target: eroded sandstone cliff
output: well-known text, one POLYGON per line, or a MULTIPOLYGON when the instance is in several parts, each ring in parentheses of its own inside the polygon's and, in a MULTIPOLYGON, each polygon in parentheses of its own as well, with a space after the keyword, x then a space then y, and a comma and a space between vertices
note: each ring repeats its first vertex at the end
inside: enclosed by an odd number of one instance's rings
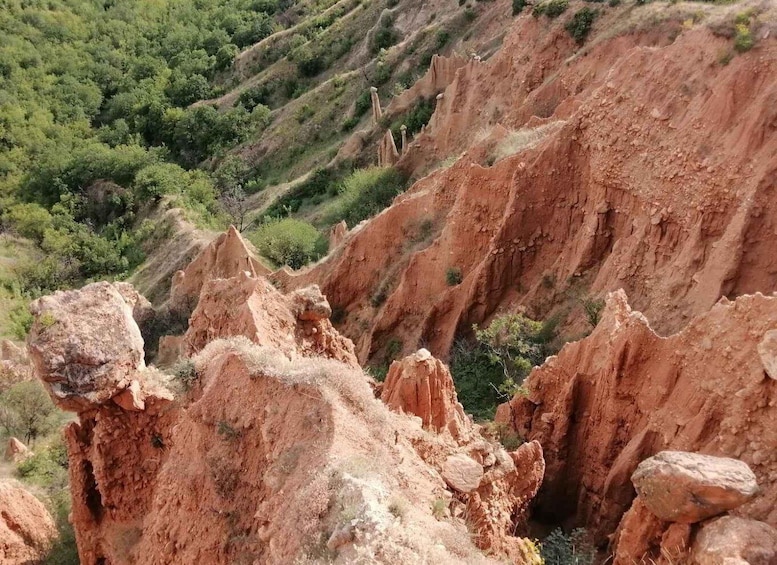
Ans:
MULTIPOLYGON (((695 318, 683 331, 665 338, 656 335, 643 315, 631 309, 622 290, 609 295, 602 320, 590 337, 566 345, 560 353, 532 372, 527 382, 528 394, 501 406, 496 419, 508 424, 529 440, 538 441, 543 447, 547 474, 534 506, 538 517, 555 522, 571 521, 587 527, 604 547, 628 510, 631 517, 625 526, 632 541, 641 540, 628 557, 638 559, 645 553, 659 559, 659 544, 668 524, 654 517, 657 511, 664 521, 696 522, 705 516, 693 520, 682 514, 683 496, 667 494, 677 515, 661 514, 655 504, 651 513, 635 500, 635 485, 644 484, 635 470, 641 461, 663 450, 678 450, 739 459, 752 469, 761 491, 753 498, 755 480, 747 487, 749 496, 738 498, 732 514, 776 526, 777 472, 775 420, 777 416, 777 383, 765 370, 777 353, 773 347, 758 347, 777 325, 777 298, 759 294, 744 296, 732 302, 724 298, 707 313, 695 318), (646 529, 634 535, 634 524, 646 529), (650 526, 647 516, 658 522, 650 526)), ((708 498, 708 508, 716 508, 711 495, 698 495, 697 500, 708 498)), ((719 476, 733 481, 733 471, 724 469, 719 476)), ((682 491, 680 475, 672 481, 682 491)), ((725 480, 719 480, 715 488, 724 488, 725 480)))
MULTIPOLYGON (((28 345, 37 373, 59 406, 77 412, 79 420, 66 428, 75 527, 81 562, 87 565, 137 563, 289 563, 293 562, 488 563, 505 556, 521 564, 538 560, 535 545, 516 535, 526 523, 528 505, 541 485, 545 466, 541 447, 535 441, 509 453, 466 417, 457 401, 449 371, 425 351, 404 361, 382 391, 392 409, 375 397, 371 381, 357 365, 351 342, 337 333, 328 321, 332 308, 316 286, 283 295, 265 279, 250 270, 226 273, 208 268, 200 272, 201 288, 181 352, 186 360, 176 368, 178 380, 144 364, 142 339, 133 313, 142 302, 130 287, 102 282, 45 297, 32 304, 35 318, 28 345), (411 397, 402 393, 403 382, 426 382, 430 385, 411 397)), ((236 265, 250 264, 247 251, 239 251, 236 265)), ((202 265, 213 250, 205 249, 194 265, 202 265)))
POLYGON ((777 211, 772 197, 777 171, 776 100, 773 85, 777 46, 767 23, 757 29, 758 47, 721 65, 721 53, 731 49, 730 40, 712 32, 737 14, 699 6, 698 25, 680 26, 688 15, 682 7, 632 13, 632 19, 608 11, 596 24, 625 31, 601 36, 580 52, 559 22, 526 16, 517 19, 501 50, 488 60, 472 60, 454 70, 427 130, 415 138, 398 165, 413 173, 450 156, 460 156, 455 163, 420 180, 388 209, 365 225, 357 227, 324 263, 302 274, 277 273, 275 279, 291 287, 317 282, 336 309, 345 313, 341 330, 355 341, 360 361, 377 358, 389 340, 401 340, 407 354, 422 342, 437 356, 446 356, 455 335, 489 319, 496 311, 524 306, 535 319, 572 309, 568 322, 573 333, 583 329, 579 298, 623 288, 663 335, 681 328, 694 316, 708 310, 721 297, 774 289, 777 284, 771 243, 777 211), (445 275, 450 268, 460 270, 463 283, 449 287, 445 275), (655 17, 650 26, 640 25, 639 17, 655 17))

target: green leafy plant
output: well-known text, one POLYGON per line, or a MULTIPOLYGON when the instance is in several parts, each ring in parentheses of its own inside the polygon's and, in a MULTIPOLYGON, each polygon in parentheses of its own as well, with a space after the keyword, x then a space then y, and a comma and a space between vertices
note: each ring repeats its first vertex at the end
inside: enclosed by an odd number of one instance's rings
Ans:
POLYGON ((600 320, 602 311, 605 305, 605 301, 602 299, 598 299, 587 297, 582 300, 582 305, 589 323, 594 328, 597 326, 600 320))
POLYGON ((446 499, 442 498, 438 498, 433 501, 431 507, 433 517, 438 520, 442 520, 446 515, 448 508, 448 503, 446 499))
POLYGON ((595 549, 586 530, 581 528, 573 530, 570 534, 566 534, 560 529, 556 529, 541 542, 540 553, 546 565, 592 565, 596 555, 595 549))
POLYGON ((592 27, 593 23, 597 16, 597 11, 584 6, 583 8, 576 12, 571 20, 565 26, 566 30, 575 41, 579 45, 583 44, 588 36, 592 27))
POLYGON ((278 265, 286 265, 296 270, 319 256, 320 246, 319 242, 322 236, 315 227, 304 221, 291 218, 280 219, 267 221, 255 230, 248 234, 249 240, 256 246, 260 253, 278 265))
POLYGON ((466 410, 479 420, 492 420, 497 405, 516 395, 526 393, 523 382, 533 366, 539 365, 552 350, 551 343, 555 340, 557 320, 553 318, 543 323, 532 320, 520 314, 509 314, 495 318, 484 330, 473 327, 476 340, 473 344, 459 340, 454 345, 451 356, 450 367, 459 399, 466 410))
POLYGON ((512 0, 512 16, 516 16, 523 11, 527 4, 527 0, 512 0))
POLYGON ((568 7, 568 0, 546 0, 546 1, 535 4, 531 14, 535 17, 538 17, 544 14, 550 19, 554 19, 564 13, 568 7))
POLYGON ((736 26, 736 32, 734 40, 734 47, 738 53, 743 53, 749 51, 755 45, 755 41, 749 27, 743 23, 738 23, 736 26))
POLYGON ((40 437, 52 431, 62 420, 62 413, 56 408, 40 382, 35 380, 16 383, 0 394, 0 424, 7 435, 21 437, 26 444, 30 444, 40 437))
POLYGON ((348 226, 354 226, 360 222, 378 213, 390 204, 394 198, 406 188, 407 178, 395 168, 386 168, 372 167, 367 169, 358 169, 344 179, 337 196, 324 208, 324 218, 326 223, 331 225, 344 220, 348 226))
POLYGON ((228 422, 222 420, 217 423, 217 433, 223 438, 228 441, 231 441, 240 438, 240 432, 230 425, 228 422))
POLYGON ((455 286, 460 285, 463 279, 462 273, 460 269, 455 267, 447 268, 446 275, 446 282, 448 286, 455 286))

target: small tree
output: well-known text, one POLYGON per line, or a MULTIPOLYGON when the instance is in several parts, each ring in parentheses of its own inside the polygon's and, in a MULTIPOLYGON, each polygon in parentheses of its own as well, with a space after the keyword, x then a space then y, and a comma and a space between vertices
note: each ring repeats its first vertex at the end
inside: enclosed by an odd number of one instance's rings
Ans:
POLYGON ((541 363, 544 359, 543 348, 539 337, 543 327, 542 323, 530 319, 520 314, 509 314, 494 319, 488 327, 484 329, 473 327, 477 340, 486 348, 488 357, 492 363, 497 364, 501 367, 504 374, 504 379, 497 389, 502 395, 511 397, 519 391, 524 380, 533 366, 541 363))
POLYGON ((0 395, 0 423, 9 435, 22 436, 27 444, 51 431, 56 425, 57 410, 40 382, 36 380, 18 383, 0 395))
POLYGON ((247 216, 250 211, 250 207, 247 201, 247 197, 242 187, 238 185, 222 194, 219 200, 222 207, 229 217, 231 222, 239 232, 243 232, 250 224, 247 220, 247 216))

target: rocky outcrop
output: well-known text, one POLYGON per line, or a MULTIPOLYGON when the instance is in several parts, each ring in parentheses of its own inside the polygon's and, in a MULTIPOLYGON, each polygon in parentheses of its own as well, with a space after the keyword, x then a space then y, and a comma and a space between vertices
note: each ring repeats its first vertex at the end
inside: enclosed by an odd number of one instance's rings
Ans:
POLYGON ((134 296, 130 287, 121 292, 106 282, 40 299, 33 309, 35 319, 29 347, 41 376, 58 405, 78 412, 79 421, 66 427, 73 520, 82 564, 187 563, 204 558, 210 563, 290 563, 328 548, 336 563, 356 563, 365 556, 378 563, 414 562, 422 558, 441 563, 490 563, 476 547, 525 563, 538 562, 536 547, 515 535, 542 480, 544 465, 539 444, 526 444, 511 454, 479 433, 461 413, 447 368, 426 353, 405 367, 418 373, 410 379, 429 381, 430 410, 430 425, 425 427, 421 419, 392 412, 374 398, 370 381, 358 367, 350 341, 340 336, 330 325, 331 308, 318 287, 312 286, 283 295, 264 278, 243 270, 232 278, 211 278, 207 273, 184 340, 191 362, 179 370, 179 383, 143 363, 141 339, 126 296, 134 296), (451 478, 456 461, 467 460, 478 477, 466 484, 451 478), (477 537, 475 546, 469 539, 468 529, 477 537), (441 515, 438 499, 448 504, 441 515), (169 390, 180 390, 175 403, 169 390))
MULTIPOLYGON (((643 460, 664 450, 681 450, 739 459, 752 469, 763 492, 754 498, 752 478, 742 464, 733 465, 744 482, 730 488, 742 492, 734 497, 738 503, 749 500, 732 512, 773 525, 777 523, 777 486, 772 479, 777 469, 777 461, 773 456, 777 441, 773 424, 777 417, 777 390, 766 372, 757 349, 765 334, 777 326, 777 298, 760 295, 744 296, 733 302, 724 299, 678 334, 663 338, 655 334, 642 314, 631 310, 622 291, 610 294, 600 323, 589 337, 566 345, 558 355, 533 371, 527 381, 528 394, 500 407, 496 419, 513 427, 520 435, 542 443, 547 469, 543 488, 536 501, 536 511, 553 520, 570 519, 591 529, 599 543, 606 543, 637 494, 628 479, 643 460)), ((679 478, 672 488, 690 485, 688 477, 698 477, 699 484, 714 476, 715 467, 692 472, 672 465, 672 476, 679 478)), ((663 475, 662 455, 635 474, 637 489, 650 486, 648 469, 663 475)), ((644 518, 647 500, 657 500, 648 487, 644 501, 639 496, 639 507, 630 511, 632 523, 649 528, 644 518)), ((703 498, 711 494, 708 488, 676 493, 678 506, 692 493, 703 498)), ((732 476, 725 472, 720 484, 732 485, 732 476)), ((661 537, 667 528, 660 523, 652 529, 661 537)), ((690 509, 685 517, 701 517, 702 511, 690 509)), ((664 518, 679 516, 656 510, 664 518)))
POLYGON ((209 280, 219 278, 225 279, 234 277, 246 272, 253 277, 260 275, 267 275, 270 271, 260 263, 234 226, 230 226, 229 230, 216 238, 204 249, 197 256, 184 270, 176 272, 172 281, 169 300, 171 307, 191 311, 198 299, 203 285, 209 280))
POLYGON ((216 339, 237 336, 244 336, 256 344, 275 348, 289 356, 299 353, 309 356, 318 356, 340 360, 353 366, 358 366, 351 341, 341 337, 334 329, 328 319, 332 310, 318 288, 314 287, 299 290, 285 297, 263 277, 250 276, 247 271, 231 279, 216 278, 205 282, 196 308, 191 316, 189 328, 184 338, 186 348, 189 355, 201 350, 210 342, 216 339))
POLYGON ((686 523, 690 524, 702 521, 738 507, 752 499, 759 491, 755 476, 746 464, 735 459, 672 451, 663 451, 639 463, 631 478, 638 495, 648 509, 662 521, 686 523))
POLYGON ((339 246, 344 240, 346 236, 348 231, 348 226, 344 220, 334 225, 330 230, 329 239, 329 249, 332 250, 339 246))
POLYGON ((78 291, 59 292, 34 301, 29 307, 36 318, 28 338, 28 350, 37 374, 48 387, 56 403, 65 409, 80 411, 103 403, 126 389, 144 366, 143 340, 133 316, 133 305, 128 303, 115 286, 105 281, 89 285, 78 291))
POLYGON ((17 463, 27 458, 32 454, 28 448, 18 439, 14 437, 10 437, 8 441, 4 455, 5 461, 17 463))
POLYGON ((425 348, 399 361, 394 361, 389 369, 380 397, 390 408, 418 416, 425 427, 439 432, 448 431, 455 440, 465 436, 472 426, 457 399, 452 377, 446 366, 440 361, 436 359, 425 348))
POLYGON ((777 562, 777 530, 765 523, 731 516, 725 516, 704 524, 696 535, 692 550, 692 563, 700 565, 725 565, 734 563, 756 565, 768 565, 777 562))
POLYGON ((40 562, 45 555, 56 535, 56 529, 53 519, 42 503, 15 481, 0 480, 0 561, 5 565, 27 565, 40 562))
POLYGON ((535 442, 521 446, 510 454, 500 445, 485 438, 480 429, 465 415, 456 395, 453 380, 446 366, 424 349, 392 363, 381 392, 381 399, 393 410, 413 417, 423 428, 435 434, 412 440, 422 458, 436 469, 454 497, 454 510, 466 516, 475 537, 475 544, 482 549, 506 555, 520 563, 526 560, 525 545, 513 536, 524 531, 528 514, 528 506, 542 484, 545 466, 541 446, 535 442))
POLYGON ((378 166, 383 167, 389 167, 394 165, 398 161, 400 156, 391 130, 387 130, 382 138, 378 148, 378 166))
POLYGON ((441 474, 446 483, 453 489, 462 493, 470 493, 474 491, 479 487, 484 475, 484 470, 482 466, 471 458, 463 454, 455 454, 448 457, 442 465, 441 474))
MULTIPOLYGON (((417 136, 397 166, 412 172, 423 171, 452 156, 462 155, 455 164, 424 177, 321 264, 289 281, 296 287, 318 282, 334 308, 348 313, 339 328, 355 342, 360 360, 380 359, 389 340, 401 340, 409 353, 423 343, 432 353, 445 359, 455 336, 489 320, 495 312, 523 307, 532 318, 541 319, 569 309, 568 333, 581 334, 587 327, 578 297, 624 288, 662 334, 673 333, 713 306, 720 297, 776 290, 770 228, 777 217, 777 206, 770 194, 776 168, 777 138, 770 134, 775 117, 772 84, 762 78, 777 73, 777 45, 772 38, 725 66, 717 64, 721 51, 731 45, 702 26, 680 33, 669 6, 664 25, 587 45, 585 56, 572 56, 576 48, 560 21, 519 17, 500 51, 485 62, 471 61, 457 70, 425 134, 417 136), (492 152, 476 133, 505 128, 501 152, 492 152), (463 283, 448 287, 446 271, 459 268, 463 283), (386 301, 376 308, 369 299, 381 289, 386 301), (431 223, 437 228, 424 240, 418 227, 431 223)), ((608 14, 596 23, 607 29, 608 14)))

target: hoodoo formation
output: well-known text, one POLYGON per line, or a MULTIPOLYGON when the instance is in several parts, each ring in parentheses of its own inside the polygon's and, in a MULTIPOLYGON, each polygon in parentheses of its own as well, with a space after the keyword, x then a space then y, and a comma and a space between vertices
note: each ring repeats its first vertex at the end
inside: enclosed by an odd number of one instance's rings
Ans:
POLYGON ((118 0, 96 6, 83 0, 10 2, 0 15, 0 435, 0 563, 76 565, 280 564, 777 565, 777 56, 777 3, 771 0, 694 1, 628 0, 321 0, 204 1, 158 0, 153 6, 118 0))

